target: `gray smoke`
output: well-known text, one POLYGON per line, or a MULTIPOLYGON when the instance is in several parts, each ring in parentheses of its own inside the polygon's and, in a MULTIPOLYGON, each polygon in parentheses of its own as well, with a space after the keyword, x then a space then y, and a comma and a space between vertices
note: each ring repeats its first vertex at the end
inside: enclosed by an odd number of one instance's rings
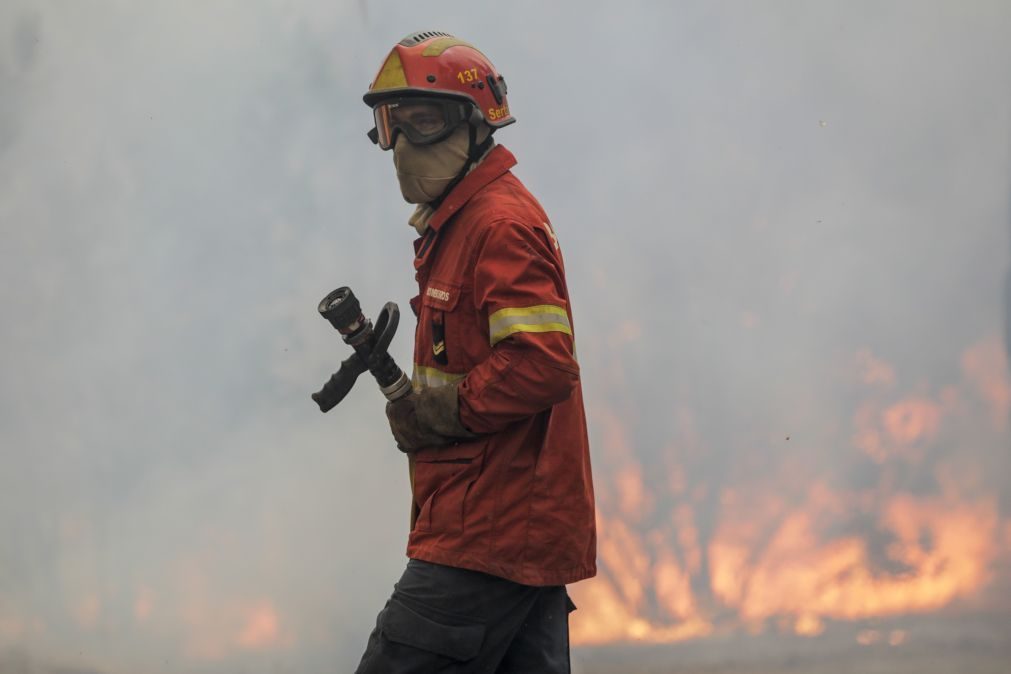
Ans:
MULTIPOLYGON (((352 285, 369 313, 414 295, 409 207, 400 200, 390 157, 367 142, 370 115, 360 97, 391 44, 414 29, 445 29, 477 44, 506 73, 516 123, 499 137, 520 159, 516 170, 549 212, 565 252, 602 506, 618 500, 606 418, 620 419, 655 502, 640 527, 670 521, 672 468, 706 491, 698 500, 699 536, 705 541, 719 523, 721 489, 744 484, 785 485, 817 474, 854 490, 878 486, 882 472, 850 445, 851 421, 865 395, 848 372, 862 349, 894 367, 897 393, 938 398, 947 386, 962 386, 961 353, 990 338, 1011 345, 1011 281, 1008 272, 1011 13, 1006 3, 872 2, 813 4, 515 2, 486 7, 443 2, 77 3, 9 1, 0 5, 0 538, 0 655, 28 671, 349 671, 403 564, 408 499, 405 461, 389 439, 379 392, 364 380, 342 406, 323 417, 309 398, 348 353, 334 331, 315 314, 316 302, 334 286, 352 285)), ((1007 433, 946 420, 922 463, 897 474, 898 487, 925 494, 937 489, 931 467, 947 458, 980 467, 983 489, 1008 494, 1007 433)), ((395 339, 395 357, 410 363, 410 324, 395 339)))
MULTIPOLYGON (((1011 266, 1009 268, 1005 284, 1004 309, 1005 322, 1004 327, 1004 334, 1005 348, 1007 356, 1007 362, 1011 365, 1011 266)), ((1009 231, 1011 231, 1011 219, 1009 219, 1009 231)), ((1009 241, 1011 241, 1011 235, 1009 235, 1009 241)), ((1011 207, 1008 212, 1011 213, 1011 207)), ((1011 192, 1011 187, 1008 191, 1011 192)))

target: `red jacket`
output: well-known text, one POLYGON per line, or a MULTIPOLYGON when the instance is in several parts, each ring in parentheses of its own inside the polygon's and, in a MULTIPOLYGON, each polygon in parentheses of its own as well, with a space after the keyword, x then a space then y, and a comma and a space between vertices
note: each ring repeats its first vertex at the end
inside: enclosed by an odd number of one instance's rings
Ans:
POLYGON ((541 206, 509 169, 517 162, 510 152, 499 145, 456 186, 431 219, 426 234, 415 242, 417 278, 421 294, 410 302, 417 315, 414 387, 457 385, 462 424, 482 437, 447 447, 423 449, 415 453, 414 500, 419 512, 406 549, 409 557, 488 573, 528 585, 562 585, 595 576, 596 533, 588 441, 563 261, 557 239, 541 206))

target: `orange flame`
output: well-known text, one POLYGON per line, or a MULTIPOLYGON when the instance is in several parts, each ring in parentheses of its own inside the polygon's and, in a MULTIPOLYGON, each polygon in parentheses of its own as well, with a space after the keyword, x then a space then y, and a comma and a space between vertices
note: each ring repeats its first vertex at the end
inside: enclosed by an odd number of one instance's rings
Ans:
POLYGON ((977 393, 989 407, 992 423, 1000 430, 1006 430, 1011 410, 1011 383, 1008 379, 1008 364, 1006 355, 998 339, 994 336, 977 343, 963 354, 961 364, 964 375, 971 382, 977 393))
MULTIPOLYGON (((960 456, 957 470, 936 458, 954 442, 999 443, 1011 408, 1011 394, 998 341, 990 338, 968 349, 961 359, 963 381, 932 394, 922 387, 913 395, 896 398, 899 376, 894 367, 865 349, 854 360, 865 400, 856 405, 850 440, 878 468, 878 486, 859 489, 840 488, 825 478, 807 477, 790 465, 781 482, 720 488, 707 519, 699 516, 699 506, 706 502, 706 485, 693 484, 684 465, 671 465, 664 495, 650 489, 620 416, 606 408, 595 410, 595 420, 601 426, 603 459, 612 481, 598 485, 599 577, 571 588, 579 610, 572 617, 571 634, 574 644, 595 644, 619 641, 672 642, 737 628, 761 632, 769 623, 800 635, 815 636, 826 630, 826 621, 850 621, 934 611, 976 594, 989 583, 996 560, 1011 546, 1011 522, 1002 521, 994 492, 984 487, 984 471, 967 455, 960 456), (897 490, 905 473, 919 473, 932 468, 934 493, 897 490), (991 422, 979 424, 980 408, 991 422), (809 485, 797 495, 796 484, 809 485)), ((898 646, 906 642, 907 632, 864 630, 857 635, 858 643, 898 646)), ((698 444, 691 427, 691 414, 684 415, 688 444, 698 444)))
POLYGON ((180 586, 181 602, 179 614, 184 627, 183 653, 189 658, 208 661, 220 661, 241 650, 271 650, 291 648, 296 641, 293 632, 286 628, 280 614, 270 599, 244 600, 222 593, 214 588, 198 560, 186 560, 180 570, 180 586))
MULTIPOLYGON (((817 532, 817 523, 831 513, 814 498, 802 508, 783 514, 764 550, 757 556, 752 552, 761 543, 730 527, 718 531, 710 548, 710 559, 714 569, 713 593, 729 606, 736 607, 744 620, 760 620, 780 615, 795 616, 798 621, 813 616, 850 620, 936 609, 980 587, 987 579, 987 569, 998 551, 993 544, 998 522, 995 499, 964 503, 938 499, 918 499, 902 493, 890 499, 884 506, 879 526, 894 537, 885 557, 900 570, 890 574, 874 571, 867 540, 853 536, 824 540, 817 532), (924 537, 933 541, 929 547, 923 544, 924 537)), ((857 498, 839 497, 855 507, 857 498)))
POLYGON ((134 616, 138 622, 144 622, 148 620, 153 612, 154 604, 154 592, 150 587, 142 586, 137 591, 134 603, 134 616))
POLYGON ((279 620, 276 612, 269 602, 262 602, 250 609, 245 617, 245 623, 237 637, 236 642, 244 648, 262 648, 278 644, 280 640, 279 620))

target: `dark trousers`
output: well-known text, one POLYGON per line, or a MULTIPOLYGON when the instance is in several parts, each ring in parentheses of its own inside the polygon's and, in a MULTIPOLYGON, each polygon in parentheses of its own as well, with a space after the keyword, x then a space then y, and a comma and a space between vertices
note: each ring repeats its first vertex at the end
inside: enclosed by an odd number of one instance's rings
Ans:
POLYGON ((379 617, 355 674, 458 674, 469 673, 504 674, 569 674, 568 613, 575 608, 563 586, 541 587, 525 586, 487 574, 411 559, 379 617))

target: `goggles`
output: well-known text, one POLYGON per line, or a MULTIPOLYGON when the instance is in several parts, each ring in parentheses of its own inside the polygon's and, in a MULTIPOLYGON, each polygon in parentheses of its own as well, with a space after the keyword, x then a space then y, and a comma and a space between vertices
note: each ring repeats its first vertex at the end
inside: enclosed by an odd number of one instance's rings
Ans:
POLYGON ((449 136, 458 125, 468 117, 468 104, 457 100, 444 98, 411 96, 404 98, 387 99, 373 106, 375 126, 368 134, 371 140, 384 150, 389 150, 395 145, 397 132, 403 132, 411 143, 418 145, 425 145, 438 142, 449 136))

